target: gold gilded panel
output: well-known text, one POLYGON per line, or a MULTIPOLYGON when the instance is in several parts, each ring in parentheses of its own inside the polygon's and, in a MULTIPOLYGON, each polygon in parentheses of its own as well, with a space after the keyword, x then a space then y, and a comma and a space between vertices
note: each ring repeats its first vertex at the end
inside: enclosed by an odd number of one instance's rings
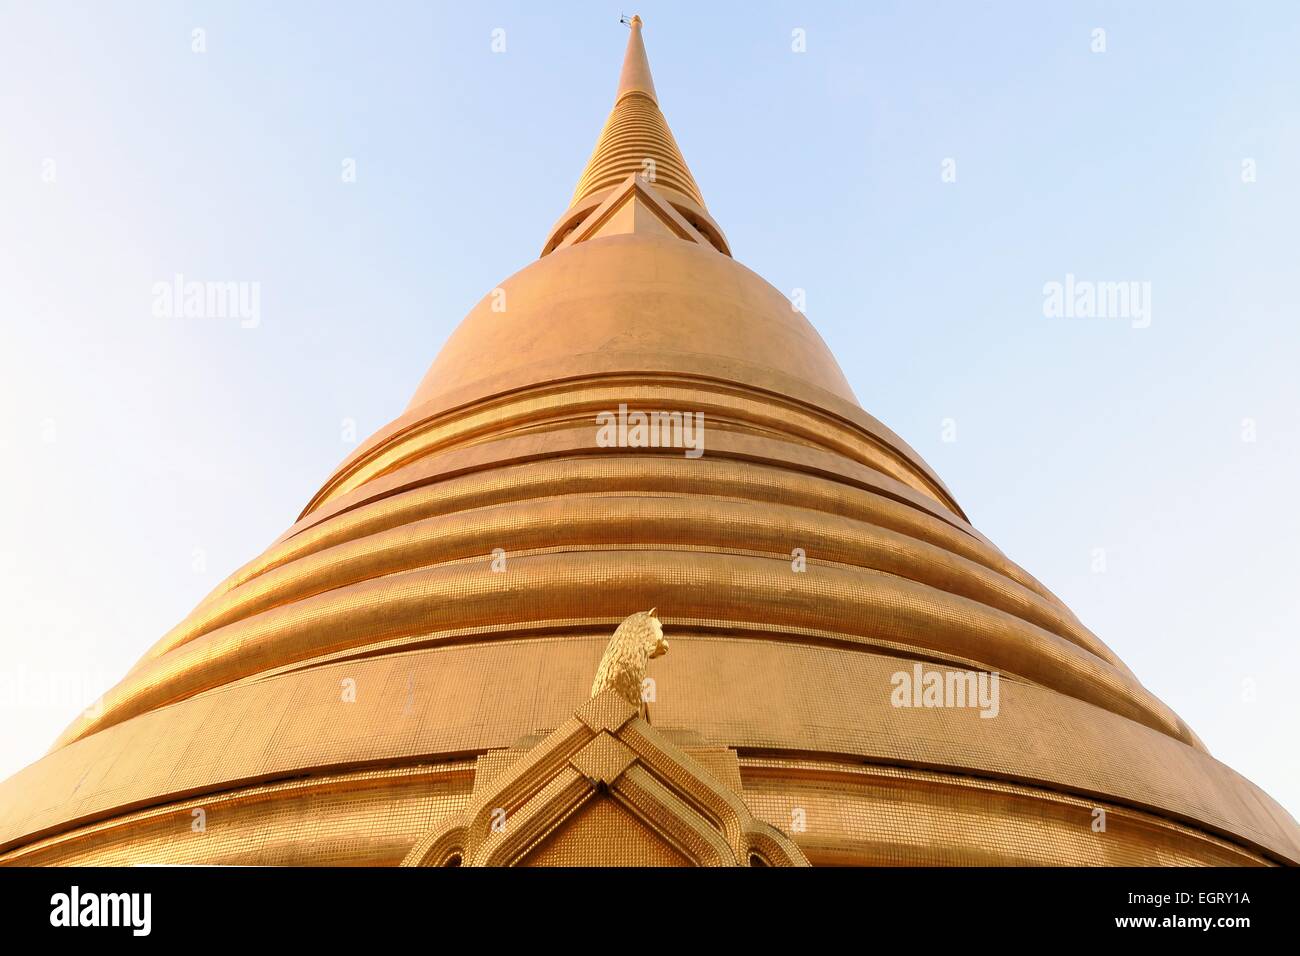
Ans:
MULTIPOLYGON (((228 687, 139 717, 61 749, 0 785, 0 849, 94 815, 256 779, 384 760, 441 759, 507 747, 524 737, 559 726, 586 696, 606 639, 570 637, 422 650, 384 657, 339 662, 228 687), (214 739, 209 728, 229 722, 243 725, 240 733, 214 739), (355 682, 355 702, 341 701, 341 683, 355 682)), ((999 715, 990 721, 967 709, 900 709, 890 705, 891 676, 914 662, 881 654, 789 643, 696 636, 674 631, 672 653, 650 664, 657 690, 650 717, 662 731, 680 730, 743 752, 787 752, 850 755, 873 762, 959 772, 1079 794, 1105 794, 1112 803, 1153 810, 1189 826, 1236 839, 1300 863, 1298 831, 1285 811, 1249 782, 1202 752, 1130 720, 1034 685, 1002 681, 999 715)))

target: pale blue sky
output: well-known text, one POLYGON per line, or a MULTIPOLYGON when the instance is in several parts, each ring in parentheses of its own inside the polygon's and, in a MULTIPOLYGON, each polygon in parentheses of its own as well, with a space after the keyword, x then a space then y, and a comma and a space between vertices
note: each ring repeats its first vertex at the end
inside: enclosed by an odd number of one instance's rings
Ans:
POLYGON ((477 299, 535 257, 549 226, 562 211, 610 107, 626 35, 617 15, 639 11, 662 106, 709 205, 739 259, 785 292, 806 289, 808 314, 837 356, 864 407, 906 438, 940 473, 980 530, 1065 600, 1223 759, 1300 814, 1298 751, 1300 393, 1296 269, 1300 215, 1300 7, 1290 2, 1198 5, 1183 3, 506 4, 16 3, 0 1, 0 514, 1 698, 0 777, 37 758, 74 715, 76 700, 38 700, 43 679, 58 675, 98 693, 225 576, 276 538, 352 446, 340 439, 345 417, 363 437, 398 416, 443 340, 477 299), (261 283, 261 324, 153 317, 151 287, 177 273, 196 279, 261 283), (1065 278, 1151 283, 1152 321, 1044 318, 1043 284, 1065 278), (807 30, 807 53, 791 52, 793 29, 807 30), (191 52, 193 28, 206 30, 206 53, 191 52), (505 29, 506 52, 490 51, 492 29, 505 29), (346 157, 356 158, 357 182, 340 181, 346 157), (957 182, 941 182, 943 159, 956 160, 957 182), (1106 53, 1091 52, 1093 29, 1106 30, 1106 53), (1092 572, 1095 548, 1105 548, 1106 573, 1092 572), (1244 159, 1254 159, 1257 182, 1242 182, 1244 159), (955 420, 957 441, 942 441, 943 420, 955 420))

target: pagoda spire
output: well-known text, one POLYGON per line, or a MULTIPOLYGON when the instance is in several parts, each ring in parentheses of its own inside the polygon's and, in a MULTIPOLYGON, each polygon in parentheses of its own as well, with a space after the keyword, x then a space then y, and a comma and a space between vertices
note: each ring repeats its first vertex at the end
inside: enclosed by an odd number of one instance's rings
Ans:
POLYGON ((571 205, 575 206, 587 197, 619 185, 632 173, 639 173, 660 189, 677 193, 702 208, 705 202, 660 109, 642 36, 643 20, 634 15, 630 22, 630 32, 614 106, 576 188, 571 205))
POLYGON ((632 93, 640 93, 647 96, 658 105, 658 102, 642 35, 643 20, 636 14, 630 20, 630 32, 615 102, 632 93))

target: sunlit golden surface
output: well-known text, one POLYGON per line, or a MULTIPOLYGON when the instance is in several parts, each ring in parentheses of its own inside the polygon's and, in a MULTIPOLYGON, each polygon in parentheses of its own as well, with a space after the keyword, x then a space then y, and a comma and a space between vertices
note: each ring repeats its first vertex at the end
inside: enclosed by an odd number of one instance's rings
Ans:
POLYGON ((153 647, 92 713, 77 718, 46 757, 0 785, 0 861, 18 864, 156 863, 431 865, 514 864, 1263 864, 1300 861, 1300 827, 1275 801, 1208 754, 1190 729, 1051 593, 972 528, 944 484, 904 441, 861 409, 822 338, 782 294, 732 259, 658 107, 636 20, 614 110, 575 194, 535 261, 474 308, 437 357, 406 411, 339 465, 283 537, 231 576, 153 647), (646 713, 591 690, 598 662, 619 621, 654 606, 672 651, 647 663, 654 690, 646 713), (703 454, 693 459, 679 447, 606 447, 597 440, 597 416, 620 407, 704 415, 703 454), (896 707, 892 678, 919 665, 942 674, 978 669, 1001 675, 996 717, 968 707, 896 707))

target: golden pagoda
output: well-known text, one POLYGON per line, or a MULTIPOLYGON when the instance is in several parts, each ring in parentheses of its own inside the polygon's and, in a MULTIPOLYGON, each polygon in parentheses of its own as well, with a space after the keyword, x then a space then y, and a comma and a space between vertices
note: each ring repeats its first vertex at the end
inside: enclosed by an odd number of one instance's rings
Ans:
POLYGON ((638 19, 634 17, 615 103, 570 203, 534 261, 484 297, 450 337, 402 415, 356 448, 270 548, 230 576, 67 731, 48 755, 0 785, 0 862, 19 865, 155 863, 378 865, 1272 864, 1300 862, 1300 827, 1272 798, 1210 755, 1195 734, 1053 595, 973 528, 944 484, 908 445, 860 407, 828 347, 787 297, 733 259, 658 105, 638 19))

